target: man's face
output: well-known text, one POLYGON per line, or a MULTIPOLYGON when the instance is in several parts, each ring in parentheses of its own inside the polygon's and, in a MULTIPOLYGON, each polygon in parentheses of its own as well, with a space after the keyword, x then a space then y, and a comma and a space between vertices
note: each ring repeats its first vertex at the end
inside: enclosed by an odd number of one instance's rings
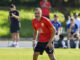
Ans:
POLYGON ((11 10, 12 11, 13 11, 17 8, 14 7, 9 9, 11 10))
POLYGON ((77 18, 78 16, 77 12, 76 14, 75 12, 74 17, 77 18))
POLYGON ((73 16, 76 18, 79 16, 75 15, 73 16))
POLYGON ((74 24, 74 19, 71 19, 71 23, 74 24))
POLYGON ((58 21, 58 16, 55 16, 54 19, 56 21, 58 21))
POLYGON ((35 18, 38 19, 40 19, 42 15, 42 14, 41 10, 35 10, 34 15, 35 13, 35 18))

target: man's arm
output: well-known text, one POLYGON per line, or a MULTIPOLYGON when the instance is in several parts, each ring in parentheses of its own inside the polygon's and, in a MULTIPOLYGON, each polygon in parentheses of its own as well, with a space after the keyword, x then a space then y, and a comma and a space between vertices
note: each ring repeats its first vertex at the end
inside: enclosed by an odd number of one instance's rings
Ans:
POLYGON ((53 40, 52 40, 54 37, 56 33, 56 30, 54 26, 50 29, 53 31, 50 39, 49 41, 51 44, 53 40))
POLYGON ((42 4, 44 5, 41 5, 41 7, 51 8, 51 6, 46 6, 46 4, 42 4))
POLYGON ((33 39, 32 45, 33 49, 34 49, 36 41, 37 33, 37 32, 38 31, 34 30, 33 39))
POLYGON ((58 30, 58 37, 61 33, 61 27, 59 27, 58 30))
POLYGON ((50 29, 53 31, 50 39, 48 42, 47 47, 50 47, 48 48, 53 49, 53 44, 52 46, 53 39, 56 33, 56 28, 55 30, 54 26, 50 29))
POLYGON ((68 34, 72 33, 71 32, 71 28, 68 29, 68 34))
POLYGON ((45 2, 40 6, 42 7, 51 8, 51 4, 50 6, 45 5, 48 3, 46 2, 45 2))
POLYGON ((37 35, 37 31, 35 30, 34 29, 33 40, 36 40, 37 35))
POLYGON ((8 16, 8 20, 10 20, 10 16, 8 16))
POLYGON ((12 17, 16 18, 17 19, 21 18, 20 17, 16 15, 15 16, 12 12, 12 17))
POLYGON ((77 29, 77 31, 71 36, 75 36, 74 35, 79 33, 79 29, 77 29))

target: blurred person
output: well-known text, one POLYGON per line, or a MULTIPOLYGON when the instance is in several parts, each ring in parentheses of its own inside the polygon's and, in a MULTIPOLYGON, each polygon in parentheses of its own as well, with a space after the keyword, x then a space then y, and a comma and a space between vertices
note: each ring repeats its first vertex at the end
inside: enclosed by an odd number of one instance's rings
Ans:
POLYGON ((20 45, 19 44, 18 42, 20 37, 19 36, 20 25, 20 21, 19 17, 20 19, 19 13, 20 12, 16 10, 16 6, 13 4, 11 4, 10 8, 9 17, 8 17, 11 23, 10 24, 10 31, 12 35, 12 41, 13 39, 12 47, 16 47, 20 45))
POLYGON ((54 19, 51 22, 55 28, 56 30, 56 35, 55 35, 55 39, 54 40, 58 40, 58 47, 66 48, 65 41, 63 40, 64 38, 63 35, 61 34, 61 23, 59 22, 59 20, 58 20, 58 15, 57 14, 54 15, 54 19), (62 43, 60 44, 60 43, 62 43), (60 46, 59 46, 60 45, 60 46))
POLYGON ((40 0, 40 5, 42 9, 42 16, 44 16, 48 18, 50 18, 49 13, 50 13, 51 3, 47 0, 42 0, 41 2, 40 0))
POLYGON ((78 25, 79 29, 79 34, 80 32, 80 18, 78 17, 78 13, 74 13, 75 23, 76 24, 78 25))
POLYGON ((50 21, 50 20, 42 16, 42 10, 40 8, 36 8, 34 12, 35 16, 35 19, 32 20, 32 24, 34 32, 32 45, 33 47, 34 52, 33 56, 33 60, 37 60, 39 55, 42 55, 44 51, 46 51, 50 59, 51 60, 55 60, 55 58, 53 54, 54 48, 52 43, 53 41, 54 36, 56 32, 55 28, 54 27, 50 21), (38 31, 40 35, 38 40, 37 45, 35 41, 36 41, 37 33, 37 32, 38 31), (35 44, 36 44, 36 45, 35 46, 35 44))
POLYGON ((66 24, 69 24, 70 22, 70 18, 71 16, 69 14, 66 24))
POLYGON ((70 22, 71 23, 67 25, 68 33, 68 38, 67 36, 68 40, 67 43, 69 49, 70 47, 70 39, 72 38, 76 38, 76 49, 80 48, 79 47, 79 28, 77 24, 75 24, 75 22, 73 21, 75 21, 74 17, 71 17, 70 22))
MULTIPOLYGON (((75 22, 74 20, 75 24, 77 24, 79 28, 79 34, 80 32, 80 18, 78 17, 78 13, 74 13, 73 15, 74 15, 75 22)), ((70 16, 67 22, 67 24, 70 24, 71 20, 70 21, 70 16)))

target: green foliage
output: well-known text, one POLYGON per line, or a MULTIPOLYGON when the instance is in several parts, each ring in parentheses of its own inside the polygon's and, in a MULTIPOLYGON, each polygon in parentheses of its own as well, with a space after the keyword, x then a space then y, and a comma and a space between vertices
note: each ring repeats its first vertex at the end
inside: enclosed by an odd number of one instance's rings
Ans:
POLYGON ((7 38, 10 34, 9 29, 9 24, 10 22, 8 20, 8 11, 0 10, 0 37, 6 36, 7 38))
MULTIPOLYGON (((21 24, 20 35, 22 37, 32 37, 33 35, 32 21, 32 20, 34 17, 34 11, 33 13, 34 8, 27 9, 26 7, 18 7, 18 9, 20 13, 20 20, 21 24)), ((10 20, 9 22, 8 17, 9 11, 8 11, 4 9, 2 10, 0 10, 0 37, 11 37, 10 30, 10 20)), ((66 21, 64 17, 64 14, 63 14, 59 11, 56 9, 53 10, 55 11, 51 11, 50 16, 50 20, 53 20, 54 18, 54 14, 58 14, 59 18, 59 20, 62 24, 62 27, 66 28, 64 29, 67 30, 66 25, 66 21)), ((73 13, 78 12, 76 13, 80 13, 79 10, 80 12, 80 8, 66 8, 70 13, 73 17, 73 13)), ((68 13, 68 12, 67 11, 67 13, 68 13)))
MULTIPOLYGON (((32 26, 32 19, 34 18, 34 14, 33 14, 32 10, 27 10, 21 9, 20 12, 20 16, 21 28, 20 33, 21 37, 32 37, 33 33, 32 26)), ((0 16, 1 14, 0 19, 1 17, 0 24, 0 37, 10 37, 10 21, 8 20, 8 16, 9 12, 8 11, 0 10, 0 16)))

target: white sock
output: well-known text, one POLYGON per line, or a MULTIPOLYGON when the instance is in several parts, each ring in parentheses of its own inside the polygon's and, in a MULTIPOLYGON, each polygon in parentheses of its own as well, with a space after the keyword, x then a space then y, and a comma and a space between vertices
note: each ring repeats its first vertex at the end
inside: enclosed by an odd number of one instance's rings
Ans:
POLYGON ((11 43, 14 45, 17 43, 15 42, 11 43))
POLYGON ((79 48, 79 41, 76 41, 76 48, 79 48))
POLYGON ((19 45, 19 42, 16 42, 16 45, 19 45))
POLYGON ((67 41, 68 48, 70 48, 70 40, 67 41))
POLYGON ((62 41, 62 47, 65 48, 66 47, 65 42, 66 41, 62 41))

